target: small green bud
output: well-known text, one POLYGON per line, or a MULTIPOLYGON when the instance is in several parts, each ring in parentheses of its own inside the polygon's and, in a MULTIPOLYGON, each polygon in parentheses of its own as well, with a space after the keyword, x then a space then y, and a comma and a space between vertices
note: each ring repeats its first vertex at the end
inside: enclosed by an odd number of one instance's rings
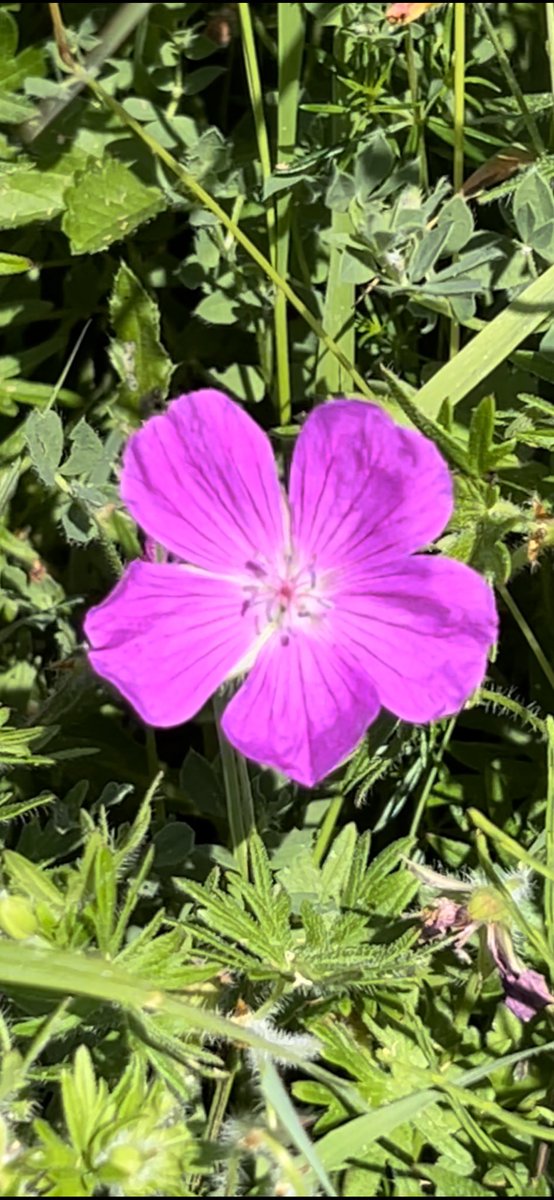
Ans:
POLYGON ((476 922, 480 924, 508 924, 510 920, 509 910, 500 892, 492 887, 483 886, 475 889, 466 903, 466 911, 471 922, 476 922))
POLYGON ((37 922, 31 902, 24 897, 4 895, 0 899, 0 929, 10 937, 17 940, 23 940, 33 935, 37 930, 37 922))

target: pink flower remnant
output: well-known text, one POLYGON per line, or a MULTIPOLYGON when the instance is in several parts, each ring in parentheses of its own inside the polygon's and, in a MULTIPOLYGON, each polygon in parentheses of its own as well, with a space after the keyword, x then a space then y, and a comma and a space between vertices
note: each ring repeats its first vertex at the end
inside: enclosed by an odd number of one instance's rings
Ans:
POLYGON ((170 561, 133 561, 106 600, 88 612, 85 627, 92 667, 124 695, 145 722, 156 727, 174 726, 193 717, 225 680, 249 673, 223 713, 223 729, 230 742, 245 755, 310 787, 347 758, 382 706, 408 722, 428 722, 457 712, 484 677, 489 649, 498 631, 493 593, 482 577, 464 564, 440 557, 414 555, 442 532, 452 512, 452 486, 448 468, 433 443, 419 433, 398 427, 378 406, 355 400, 335 400, 318 408, 307 418, 294 449, 287 498, 280 485, 269 438, 240 406, 218 391, 206 389, 178 398, 131 437, 125 450, 121 483, 122 500, 146 535, 168 552, 170 561))

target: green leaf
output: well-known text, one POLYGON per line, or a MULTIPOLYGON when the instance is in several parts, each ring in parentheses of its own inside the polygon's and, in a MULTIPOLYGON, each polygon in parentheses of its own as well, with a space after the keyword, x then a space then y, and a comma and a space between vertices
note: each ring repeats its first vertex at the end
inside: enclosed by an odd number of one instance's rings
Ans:
POLYGON ((50 487, 54 486, 56 472, 61 460, 64 440, 62 423, 58 414, 52 410, 44 412, 33 411, 27 419, 25 429, 27 445, 33 465, 43 482, 50 487))
POLYGON ((357 197, 362 204, 378 186, 391 172, 395 159, 388 140, 379 130, 369 141, 358 155, 355 164, 354 178, 357 197))
POLYGON ((495 402, 493 396, 485 396, 472 414, 469 432, 468 459, 473 473, 481 476, 488 468, 488 459, 493 440, 495 417, 495 402))
POLYGON ((31 269, 34 265, 31 259, 21 255, 0 252, 0 276, 6 276, 16 274, 24 273, 31 269))
POLYGON ((382 373, 390 385, 392 393, 394 397, 415 426, 438 446, 452 462, 466 471, 470 470, 467 452, 463 445, 434 420, 421 411, 418 400, 418 394, 389 371, 382 367, 382 373))
POLYGON ((332 210, 338 212, 347 212, 356 190, 353 178, 349 175, 341 171, 334 165, 333 168, 333 175, 325 197, 325 204, 332 210))
POLYGON ((0 12, 0 59, 6 61, 13 57, 17 50, 19 38, 17 24, 13 16, 3 8, 0 12))
POLYGON ((123 163, 107 156, 101 163, 92 160, 87 170, 77 175, 75 181, 65 192, 66 211, 62 223, 62 227, 70 242, 72 253, 76 255, 99 252, 112 244, 125 238, 143 223, 150 220, 164 209, 166 203, 163 194, 158 188, 148 187, 123 163))
POLYGON ((35 106, 25 99, 21 97, 17 97, 6 91, 0 88, 0 124, 18 124, 31 118, 35 115, 36 111, 35 106))
POLYGON ((71 433, 70 437, 72 444, 70 455, 60 469, 60 473, 67 476, 90 475, 104 458, 104 446, 99 436, 83 418, 71 433))
POLYGON ((205 89, 218 78, 226 73, 226 68, 217 66, 207 66, 188 73, 184 81, 183 90, 184 94, 190 96, 196 95, 205 89))
POLYGON ((536 279, 481 331, 450 361, 443 366, 419 391, 416 398, 417 406, 421 413, 431 417, 435 417, 447 397, 454 406, 473 390, 531 334, 546 320, 551 319, 552 292, 554 285, 554 265, 536 279))
POLYGON ((257 1058, 261 1086, 267 1101, 275 1112, 288 1136, 309 1164, 325 1195, 334 1197, 338 1194, 335 1190, 313 1144, 308 1136, 273 1063, 268 1058, 257 1058))
POLYGON ((40 171, 30 166, 13 167, 0 164, 0 229, 12 229, 38 220, 47 221, 59 215, 64 209, 64 191, 67 182, 62 175, 52 170, 40 171))
POLYGON ((0 982, 7 986, 85 997, 122 1006, 132 1011, 136 1009, 165 1014, 175 1027, 184 1031, 196 1030, 219 1038, 224 1037, 263 1053, 274 1054, 284 1061, 306 1067, 306 1054, 284 1040, 271 1037, 262 1023, 242 1023, 190 1004, 115 966, 101 956, 28 943, 15 945, 11 942, 0 940, 0 982))
POLYGON ((110 320, 116 336, 110 344, 110 357, 121 381, 118 395, 121 403, 136 410, 145 398, 166 399, 173 368, 171 361, 160 340, 160 317, 158 307, 128 266, 122 262, 116 277, 110 301, 110 320))
POLYGON ((202 299, 195 310, 197 316, 213 324, 220 325, 235 324, 237 320, 236 299, 219 290, 215 290, 202 299))
POLYGON ((537 170, 533 169, 527 172, 515 191, 514 202, 514 214, 519 234, 523 242, 540 250, 548 250, 548 241, 542 238, 541 230, 551 228, 554 223, 554 199, 551 188, 547 182, 543 179, 537 170))
POLYGON ((474 222, 470 207, 462 196, 455 196, 441 208, 437 223, 438 229, 444 224, 448 226, 448 235, 444 248, 444 253, 452 254, 457 253, 464 249, 474 230, 474 222))
POLYGON ((437 225, 437 226, 426 234, 419 245, 410 263, 409 276, 412 281, 417 282, 426 277, 445 248, 450 232, 450 224, 437 225))

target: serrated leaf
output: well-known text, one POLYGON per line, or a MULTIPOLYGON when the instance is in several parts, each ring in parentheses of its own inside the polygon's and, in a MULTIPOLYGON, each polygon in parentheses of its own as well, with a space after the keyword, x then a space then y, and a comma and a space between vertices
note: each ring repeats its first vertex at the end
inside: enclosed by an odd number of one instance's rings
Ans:
POLYGON ((61 515, 61 520, 64 532, 68 542, 83 545, 88 543, 95 535, 95 528, 91 519, 81 504, 72 501, 63 511, 61 515))
POLYGON ((482 475, 488 468, 488 458, 492 444, 496 411, 494 398, 491 394, 484 397, 474 410, 472 414, 469 432, 468 457, 472 471, 478 475, 482 475))
POLYGON ((110 301, 110 320, 116 336, 110 344, 110 357, 121 381, 119 396, 121 402, 136 410, 145 397, 154 395, 161 400, 167 396, 173 365, 160 340, 160 319, 158 306, 126 264, 122 263, 116 277, 110 301))
POLYGON ((64 437, 62 423, 58 414, 51 410, 46 412, 33 411, 27 419, 25 429, 27 445, 32 462, 39 476, 46 485, 50 487, 54 485, 56 472, 62 458, 64 437))
POLYGON ((13 16, 3 8, 0 12, 0 58, 7 61, 15 55, 17 49, 19 37, 17 24, 13 16))
POLYGON ((417 393, 382 366, 382 372, 389 384, 394 397, 417 429, 435 442, 438 448, 443 451, 450 460, 465 471, 471 471, 467 453, 463 445, 434 420, 420 410, 417 403, 417 393))
POLYGON ((107 156, 103 161, 91 163, 88 169, 77 176, 74 183, 65 191, 66 210, 62 223, 62 228, 69 240, 72 253, 76 255, 99 252, 112 244, 125 238, 143 223, 150 220, 164 209, 166 203, 162 192, 157 188, 147 186, 123 163, 107 156))
POLYGON ((64 191, 67 182, 62 175, 52 170, 40 171, 31 166, 24 166, 16 168, 2 164, 0 168, 0 229, 13 229, 39 220, 44 221, 51 220, 64 211, 64 191))
POLYGON ((91 474, 104 456, 104 448, 101 440, 98 435, 83 418, 71 433, 72 448, 69 456, 60 469, 61 474, 69 476, 91 474))

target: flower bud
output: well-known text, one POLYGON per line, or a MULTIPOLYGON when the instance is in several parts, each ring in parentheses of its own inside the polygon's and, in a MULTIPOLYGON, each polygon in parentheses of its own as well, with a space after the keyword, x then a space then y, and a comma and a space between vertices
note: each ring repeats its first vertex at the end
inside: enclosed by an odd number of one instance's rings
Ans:
POLYGON ((510 913, 505 901, 500 892, 490 886, 482 886, 474 890, 466 903, 467 914, 471 921, 481 924, 499 923, 506 924, 510 922, 510 913))
POLYGON ((18 940, 23 940, 33 935, 38 930, 37 922, 31 902, 24 897, 5 895, 0 897, 0 929, 11 938, 18 940))

